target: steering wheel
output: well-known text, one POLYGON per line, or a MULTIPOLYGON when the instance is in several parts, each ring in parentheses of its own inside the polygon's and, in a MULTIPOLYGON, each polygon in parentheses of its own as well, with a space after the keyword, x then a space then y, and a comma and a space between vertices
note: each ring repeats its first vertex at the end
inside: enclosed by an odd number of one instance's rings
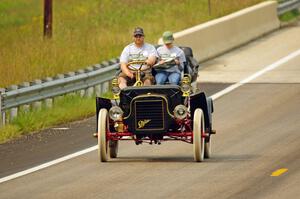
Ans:
POLYGON ((132 86, 143 86, 143 82, 141 80, 141 72, 144 71, 149 70, 149 67, 147 67, 143 69, 142 68, 143 64, 144 66, 146 62, 144 60, 142 61, 132 61, 128 63, 127 64, 127 68, 130 70, 135 72, 135 76, 136 80, 135 84, 132 86), (129 67, 132 65, 136 65, 134 64, 139 65, 140 63, 140 67, 139 68, 129 67))
POLYGON ((142 66, 146 64, 146 61, 145 60, 141 61, 137 61, 139 60, 135 61, 132 61, 127 63, 127 68, 132 71, 137 72, 137 71, 141 71, 141 72, 149 69, 149 67, 147 67, 143 69, 142 70, 142 66), (140 63, 140 67, 139 68, 129 67, 132 65, 139 65, 140 63))

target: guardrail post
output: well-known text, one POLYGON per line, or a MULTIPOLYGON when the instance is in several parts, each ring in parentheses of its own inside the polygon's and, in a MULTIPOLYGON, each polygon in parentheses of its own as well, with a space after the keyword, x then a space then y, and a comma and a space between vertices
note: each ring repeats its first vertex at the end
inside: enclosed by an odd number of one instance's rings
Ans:
MULTIPOLYGON (((10 122, 15 118, 17 117, 18 113, 18 107, 13 107, 15 108, 11 108, 10 111, 10 116, 9 120, 10 122)), ((12 91, 13 90, 18 90, 18 86, 17 85, 13 85, 8 88, 8 89, 12 91)))
MULTIPOLYGON (((86 97, 91 98, 93 96, 94 92, 94 87, 91 87, 87 88, 85 95, 86 97)), ((87 67, 85 71, 86 72, 90 72, 94 71, 93 67, 87 67)))
MULTIPOLYGON (((76 75, 75 72, 68 72, 68 73, 64 75, 67 77, 74 77, 76 75)), ((76 94, 76 92, 72 92, 67 94, 69 96, 75 96, 76 94)))
MULTIPOLYGON (((80 96, 80 97, 84 97, 85 93, 85 90, 82 90, 78 91, 78 92, 80 96)), ((85 71, 81 69, 77 71, 77 74, 84 74, 85 72, 85 71)))
POLYGON ((96 85, 95 88, 95 94, 98 98, 101 94, 101 85, 96 85))
MULTIPOLYGON (((98 98, 101 94, 101 84, 97 85, 96 84, 94 88, 95 92, 95 94, 98 98)), ((94 66, 94 70, 98 70, 102 68, 103 67, 99 64, 95 65, 94 66)))
POLYGON ((6 120, 5 112, 2 107, 3 107, 3 94, 5 93, 5 89, 1 88, 0 89, 0 119, 1 117, 0 123, 0 127, 5 125, 5 118, 6 120))
MULTIPOLYGON (((32 105, 33 110, 41 110, 42 106, 42 102, 40 101, 35 101, 37 102, 33 102, 32 105)), ((35 81, 34 79, 33 85, 37 85, 42 84, 42 81, 40 79, 36 79, 35 81)))
MULTIPOLYGON (((57 74, 55 77, 55 79, 60 80, 60 79, 64 79, 65 78, 64 74, 57 74)), ((57 98, 56 96, 54 100, 58 100, 62 99, 62 96, 57 96, 57 98)))
MULTIPOLYGON (((109 88, 109 82, 104 82, 103 84, 102 82, 101 89, 102 93, 104 93, 108 92, 109 88)), ((103 67, 107 67, 111 64, 107 61, 104 61, 101 63, 103 67)))
MULTIPOLYGON (((44 103, 45 101, 45 107, 48 108, 52 108, 53 106, 53 99, 52 98, 49 98, 45 99, 44 103)), ((49 77, 47 77, 46 79, 45 77, 45 82, 49 82, 53 81, 53 78, 49 77)))
MULTIPOLYGON (((20 111, 21 110, 24 112, 29 112, 30 108, 30 105, 26 104, 27 105, 23 105, 20 107, 20 111)), ((22 88, 29 87, 30 85, 30 83, 28 82, 23 82, 21 85, 22 88)))
POLYGON ((107 61, 102 61, 101 65, 104 67, 106 67, 110 65, 111 64, 107 61))
MULTIPOLYGON (((103 85, 101 87, 102 93, 105 93, 109 91, 110 82, 108 81, 101 84, 103 85)), ((103 67, 107 67, 111 65, 111 63, 107 61, 104 61, 101 63, 103 67)), ((112 59, 111 62, 113 63, 117 63, 118 61, 118 59, 112 59)))
POLYGON ((110 86, 109 81, 106 81, 108 82, 104 82, 102 85, 102 88, 101 89, 103 93, 105 93, 109 91, 109 84, 110 86))

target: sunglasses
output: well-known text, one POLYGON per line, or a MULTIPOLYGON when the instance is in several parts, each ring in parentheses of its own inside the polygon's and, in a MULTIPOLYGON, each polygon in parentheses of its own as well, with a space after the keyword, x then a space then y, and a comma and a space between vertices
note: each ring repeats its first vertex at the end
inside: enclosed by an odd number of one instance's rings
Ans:
POLYGON ((144 36, 142 35, 136 35, 133 37, 138 38, 140 38, 144 36))

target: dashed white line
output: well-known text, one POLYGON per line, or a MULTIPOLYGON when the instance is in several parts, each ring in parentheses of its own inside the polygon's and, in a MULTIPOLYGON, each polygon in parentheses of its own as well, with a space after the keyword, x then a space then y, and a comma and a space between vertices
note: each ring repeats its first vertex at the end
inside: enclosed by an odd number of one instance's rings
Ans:
POLYGON ((64 127, 61 127, 57 128, 52 128, 52 130, 69 130, 71 128, 64 127))

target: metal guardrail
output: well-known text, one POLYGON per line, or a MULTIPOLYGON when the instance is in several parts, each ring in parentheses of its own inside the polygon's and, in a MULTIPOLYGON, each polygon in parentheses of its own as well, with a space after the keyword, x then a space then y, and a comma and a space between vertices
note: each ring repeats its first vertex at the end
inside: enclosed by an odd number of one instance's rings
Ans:
MULTIPOLYGON (((49 108, 50 107, 54 97, 74 92, 79 91, 81 96, 93 96, 93 94, 100 95, 100 93, 108 90, 109 82, 114 76, 116 71, 119 67, 119 59, 117 58, 85 69, 63 75, 59 75, 55 78, 50 78, 43 80, 36 80, 33 84, 25 83, 20 86, 12 86, 7 89, 0 89, 0 117, 2 117, 2 121, 0 121, 0 126, 17 116, 18 111, 17 107, 24 105, 32 104, 33 107, 38 107, 42 104, 38 102, 45 100, 46 104, 50 102, 49 108), (8 110, 10 118, 5 117, 8 110)), ((300 7, 300 0, 289 0, 279 4, 278 9, 278 16, 284 13, 300 7)))
POLYGON ((16 90, 12 90, 3 94, 2 110, 7 110, 7 109, 19 106, 41 100, 54 97, 81 90, 85 90, 96 86, 111 80, 115 74, 119 64, 115 64, 110 66, 93 71, 73 76, 55 80, 39 84, 34 85, 29 87, 20 88, 16 90))
POLYGON ((278 9, 278 15, 281 15, 289 11, 296 9, 300 7, 300 0, 288 0, 290 1, 285 1, 279 4, 277 11, 278 9))
POLYGON ((52 98, 59 96, 79 91, 78 94, 82 96, 92 97, 94 94, 99 95, 103 92, 107 92, 109 87, 109 81, 113 79, 119 66, 119 59, 117 58, 104 63, 88 67, 84 70, 79 70, 76 72, 71 72, 63 75, 59 75, 54 78, 49 78, 42 80, 36 80, 30 84, 28 82, 25 87, 24 84, 19 86, 13 85, 6 89, 0 89, 0 117, 2 117, 2 121, 0 121, 0 126, 8 122, 17 116, 18 110, 16 107, 24 106, 28 106, 30 104, 37 109, 41 107, 41 101, 45 101, 48 107, 52 107, 52 104, 48 104, 53 102, 52 98), (8 110, 10 118, 6 117, 8 110), (33 104, 39 101, 39 105, 33 104))

